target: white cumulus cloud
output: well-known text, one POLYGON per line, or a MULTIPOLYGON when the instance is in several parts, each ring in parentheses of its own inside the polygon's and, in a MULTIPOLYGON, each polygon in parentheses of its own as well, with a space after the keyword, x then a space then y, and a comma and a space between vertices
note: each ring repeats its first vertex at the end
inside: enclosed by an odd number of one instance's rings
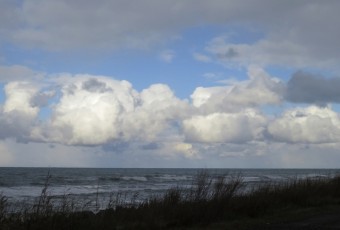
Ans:
POLYGON ((268 127, 268 132, 275 140, 284 142, 297 143, 323 143, 340 142, 340 121, 339 116, 336 112, 331 109, 327 107, 322 108, 314 106, 311 106, 306 108, 297 108, 286 111, 281 117, 271 122, 268 127))
POLYGON ((41 133, 35 133, 36 138, 40 135, 47 140, 57 142, 69 144, 77 144, 92 145, 101 144, 113 139, 117 138, 121 135, 120 120, 123 113, 134 110, 136 100, 135 96, 137 93, 133 89, 130 83, 123 81, 119 81, 99 76, 81 75, 77 75, 62 84, 61 89, 62 96, 58 102, 54 105, 53 114, 50 121, 48 130, 41 129, 41 133))
POLYGON ((39 108, 32 105, 31 101, 37 93, 39 90, 39 88, 32 84, 28 82, 10 82, 4 88, 6 96, 6 101, 3 107, 4 114, 5 113, 16 112, 24 114, 28 116, 34 117, 38 115, 39 108))
POLYGON ((183 128, 185 136, 187 141, 196 142, 214 143, 215 142, 232 142, 241 143, 258 139, 262 139, 262 133, 266 124, 266 118, 257 112, 249 109, 238 113, 213 113, 205 116, 199 115, 183 121, 183 128))
POLYGON ((173 92, 167 85, 161 84, 155 84, 144 90, 140 93, 140 103, 134 110, 125 114, 122 120, 122 124, 124 132, 124 138, 134 138, 151 141, 156 139, 163 133, 170 135, 172 131, 178 131, 173 129, 176 127, 171 127, 174 125, 185 116, 188 110, 188 105, 186 102, 179 99, 175 96, 173 92))
POLYGON ((12 81, 14 82, 7 83, 4 88, 6 98, 4 104, 0 108, 0 138, 13 138, 19 141, 27 141, 30 135, 31 130, 36 126, 38 122, 37 119, 40 108, 34 105, 33 101, 38 92, 40 88, 36 85, 29 82, 22 82, 12 81))
POLYGON ((258 67, 251 66, 248 71, 249 80, 244 81, 234 82, 226 86, 203 88, 205 87, 198 87, 191 96, 192 102, 194 106, 208 113, 214 112, 235 111, 239 111, 246 107, 254 107, 266 104, 279 104, 282 100, 285 85, 277 79, 270 76, 262 69, 258 67))
POLYGON ((177 98, 168 86, 161 84, 152 85, 148 88, 139 93, 134 89, 130 83, 126 81, 114 80, 108 77, 87 75, 79 75, 73 76, 63 75, 57 81, 61 90, 61 97, 52 107, 52 116, 46 120, 43 124, 35 128, 32 132, 31 138, 37 141, 54 142, 72 145, 99 145, 117 141, 127 142, 132 141, 141 141, 150 142, 173 135, 177 135, 179 129, 176 126, 181 118, 185 116, 189 106, 188 103, 177 98))

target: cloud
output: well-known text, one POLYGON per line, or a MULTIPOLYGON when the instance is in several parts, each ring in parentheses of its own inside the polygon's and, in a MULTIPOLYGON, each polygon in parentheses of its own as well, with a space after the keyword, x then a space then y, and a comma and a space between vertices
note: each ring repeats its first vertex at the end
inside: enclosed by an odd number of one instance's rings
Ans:
POLYGON ((138 93, 128 81, 114 80, 105 76, 60 74, 56 79, 50 81, 51 86, 39 85, 28 82, 9 82, 5 87, 6 99, 2 109, 0 125, 7 131, 1 134, 2 138, 12 137, 27 142, 31 141, 35 142, 58 143, 70 145, 82 145, 86 146, 109 145, 113 143, 129 143, 133 142, 148 143, 160 143, 160 147, 166 143, 172 143, 172 149, 189 157, 197 156, 196 150, 189 146, 193 142, 234 142, 238 143, 261 139, 262 133, 267 119, 255 109, 240 109, 246 107, 255 107, 264 103, 268 103, 268 98, 275 103, 280 99, 276 91, 280 82, 275 81, 260 69, 253 67, 249 69, 250 80, 243 82, 235 82, 226 87, 217 88, 208 88, 209 94, 205 100, 197 88, 192 106, 187 101, 177 98, 174 93, 166 84, 154 84, 138 93), (39 121, 40 109, 45 106, 49 106, 51 114, 39 121), (252 92, 253 97, 250 102, 247 96, 242 98, 243 94, 252 92), (13 125, 11 117, 20 120, 13 125), (52 98, 53 104, 49 104, 52 98))
POLYGON ((101 149, 105 152, 113 152, 119 154, 121 154, 127 152, 130 148, 131 147, 131 143, 122 141, 113 141, 106 143, 102 145, 101 144, 101 149))
POLYGON ((171 143, 172 145, 172 150, 170 151, 174 152, 173 151, 177 153, 181 154, 185 157, 191 159, 200 159, 201 157, 198 152, 193 146, 192 144, 183 142, 174 142, 176 143, 171 143))
POLYGON ((208 53, 213 56, 210 58, 228 67, 256 65, 265 66, 275 65, 282 66, 305 67, 314 64, 314 67, 320 67, 328 65, 328 61, 320 61, 319 57, 310 55, 308 52, 307 48, 288 39, 284 41, 278 41, 265 38, 258 41, 252 44, 245 43, 237 44, 230 42, 223 37, 215 37, 205 48, 208 53))
POLYGON ((230 85, 218 87, 207 87, 209 88, 198 87, 191 96, 192 102, 194 106, 207 113, 228 111, 227 112, 242 110, 245 107, 256 107, 260 105, 271 104, 279 104, 282 100, 285 85, 277 79, 270 76, 262 69, 258 67, 251 66, 248 71, 249 80, 236 82, 232 82, 230 85))
POLYGON ((207 63, 212 62, 212 58, 206 55, 194 52, 196 53, 193 54, 193 58, 198 61, 207 63))
POLYGON ((161 145, 159 143, 153 142, 151 143, 149 143, 142 145, 142 149, 147 150, 156 150, 161 148, 161 145))
POLYGON ((35 105, 32 101, 36 96, 39 91, 39 86, 36 85, 29 82, 22 82, 12 81, 14 82, 7 83, 4 88, 5 92, 6 99, 4 104, 0 108, 0 138, 3 139, 9 138, 13 138, 21 142, 25 142, 29 139, 31 131, 38 124, 37 119, 40 108, 35 105))
POLYGON ((220 74, 213 73, 211 72, 206 72, 208 73, 204 73, 203 76, 204 78, 211 79, 216 79, 220 77, 220 74))
POLYGON ((54 105, 52 117, 47 127, 39 132, 35 133, 35 138, 47 141, 69 144, 90 145, 102 144, 120 137, 121 133, 120 123, 121 115, 126 112, 134 110, 136 99, 134 95, 138 93, 134 91, 130 83, 123 81, 119 81, 99 76, 77 75, 65 81, 65 77, 61 87, 61 91, 62 95, 58 103, 54 105))
MULTIPOLYGON (((1 108, 0 125, 4 131, 0 133, 1 138, 14 138, 24 142, 31 141, 66 144, 71 145, 100 145, 115 142, 133 142, 156 143, 173 142, 180 143, 185 140, 191 142, 217 143, 221 142, 242 143, 264 139, 263 134, 268 134, 274 141, 323 143, 338 141, 338 115, 329 108, 308 107, 307 109, 299 108, 287 112, 279 118, 273 119, 267 129, 268 118, 259 111, 260 106, 264 105, 281 103, 285 85, 280 81, 268 75, 263 69, 253 66, 248 69, 249 80, 229 82, 227 86, 204 88, 197 88, 192 95, 192 104, 178 98, 168 86, 163 84, 154 84, 138 93, 128 81, 114 80, 105 76, 60 74, 57 78, 49 82, 49 86, 36 84, 28 81, 15 81, 7 83, 4 88, 6 99, 1 108), (49 106, 51 115, 39 121, 40 109, 45 106, 49 106), (48 104, 52 98, 54 104, 48 104), (328 133, 323 127, 327 127, 328 133)), ((287 90, 290 100, 306 101, 317 102, 327 102, 337 100, 337 79, 324 79, 313 77, 309 84, 304 84, 310 77, 302 73, 296 73, 288 83, 287 90)))
POLYGON ((185 136, 187 141, 193 142, 216 143, 223 142, 242 143, 262 138, 262 133, 264 129, 266 122, 266 118, 260 114, 253 110, 248 110, 238 113, 215 113, 204 116, 195 116, 189 119, 183 120, 183 128, 185 136))
MULTIPOLYGON (((189 9, 187 3, 168 1, 135 1, 128 3, 118 0, 115 1, 103 0, 95 4, 91 1, 71 2, 63 0, 56 2, 51 0, 41 1, 36 1, 26 0, 21 3, 17 3, 15 8, 6 7, 11 12, 20 19, 13 21, 13 30, 6 24, 7 39, 19 44, 31 47, 37 47, 52 51, 58 51, 77 50, 81 49, 106 51, 123 47, 126 48, 145 48, 164 39, 171 37, 174 32, 183 27, 182 24, 187 20, 183 20, 189 9)), ((3 3, 1 7, 5 7, 3 3)))
POLYGON ((56 96, 56 90, 52 89, 47 89, 49 90, 40 90, 38 94, 37 94, 31 99, 31 103, 32 107, 39 107, 39 108, 48 106, 49 104, 49 100, 54 97, 56 96))
POLYGON ((10 138, 14 139, 19 142, 27 143, 30 139, 31 132, 34 128, 36 124, 36 121, 26 114, 23 114, 19 112, 15 111, 8 113, 2 113, 0 116, 0 139, 5 139, 10 138))
POLYGON ((142 140, 153 141, 159 138, 168 138, 161 135, 170 136, 174 133, 178 132, 178 122, 187 115, 189 108, 188 103, 177 98, 169 87, 163 84, 154 84, 140 93, 140 102, 133 112, 126 113, 122 122, 123 129, 126 130, 123 137, 128 139, 135 138, 142 140))
POLYGON ((166 50, 162 52, 161 51, 160 58, 161 60, 167 63, 171 63, 175 57, 175 52, 172 50, 166 50))
POLYGON ((328 107, 322 108, 314 106, 311 106, 306 108, 297 108, 286 111, 281 117, 274 120, 268 125, 268 132, 274 140, 281 142, 294 143, 310 143, 314 144, 340 142, 340 122, 339 115, 328 107))
POLYGON ((107 92, 112 91, 112 88, 107 87, 106 83, 102 82, 95 78, 91 78, 83 82, 82 87, 83 90, 88 91, 92 93, 103 93, 107 92))
MULTIPOLYGON (((114 142, 129 142, 134 141, 153 142, 169 138, 178 135, 178 126, 179 120, 186 115, 189 106, 188 103, 177 98, 168 86, 161 84, 152 85, 148 88, 139 93, 135 90, 129 82, 116 80, 107 77, 88 75, 77 75, 73 76, 63 75, 55 82, 60 85, 61 95, 52 108, 52 116, 48 118, 31 132, 31 140, 37 141, 61 143, 71 145, 97 145, 108 144, 114 142)), ((36 95, 43 95, 48 99, 52 94, 48 95, 48 91, 36 95)))
MULTIPOLYGON (((62 149, 69 152, 78 149, 74 159, 82 159, 85 165, 91 157, 90 148, 97 154, 94 159, 109 159, 111 153, 115 153, 112 159, 121 160, 125 154, 134 159, 143 159, 149 156, 174 161, 179 159, 198 162, 208 159, 210 155, 215 159, 238 159, 270 157, 276 148, 285 149, 281 145, 294 145, 305 146, 308 152, 309 145, 315 145, 314 149, 322 149, 324 145, 340 143, 340 122, 338 113, 328 107, 310 106, 306 108, 289 109, 280 116, 271 118, 261 107, 267 105, 279 105, 288 94, 305 101, 309 98, 313 87, 318 90, 319 98, 325 98, 322 102, 335 101, 336 95, 324 93, 337 84, 337 79, 326 79, 312 75, 311 86, 302 84, 309 75, 302 72, 295 73, 287 85, 266 73, 263 69, 252 65, 248 70, 249 79, 241 81, 228 81, 226 86, 201 88, 197 88, 193 94, 191 102, 177 98, 171 88, 164 84, 154 84, 140 91, 135 90, 129 82, 122 80, 115 80, 109 77, 84 74, 55 74, 53 80, 47 75, 43 84, 37 84, 35 80, 27 81, 14 81, 6 83, 4 90, 6 97, 4 102, 0 107, 0 139, 4 142, 15 142, 22 150, 25 142, 35 150, 41 145, 45 151, 51 143, 57 147, 49 151, 48 158, 62 149), (49 114, 41 116, 42 107, 48 107, 49 114), (81 156, 82 148, 87 149, 84 160, 81 156), (298 88, 291 91, 293 86, 298 88)), ((18 162, 19 152, 5 145, 4 164, 18 162), (9 154, 14 157, 6 158, 9 154)), ((65 165, 67 155, 63 154, 63 160, 55 161, 65 165)), ((330 152, 334 152, 329 146, 330 152)), ((291 160, 292 154, 287 161, 291 160)))
MULTIPOLYGON (((285 158, 288 166, 293 162, 303 162, 314 147, 313 157, 326 148, 334 155, 339 146, 339 114, 326 105, 330 103, 339 103, 338 87, 340 82, 335 78, 326 78, 302 72, 295 73, 286 85, 260 68, 251 66, 248 70, 248 79, 241 81, 226 81, 225 85, 214 87, 199 87, 192 93, 190 101, 182 100, 175 96, 172 89, 163 84, 152 85, 137 92, 128 81, 113 80, 105 76, 61 74, 50 79, 46 74, 18 65, 0 67, 0 82, 5 85, 5 99, 0 108, 0 137, 6 145, 0 143, 0 150, 6 153, 2 157, 15 154, 15 161, 22 159, 21 165, 45 164, 59 159, 62 164, 69 161, 77 162, 81 165, 91 165, 91 161, 100 157, 90 155, 97 151, 104 163, 114 160, 118 166, 123 160, 127 166, 132 158, 138 166, 142 158, 145 166, 150 164, 148 152, 161 159, 164 151, 169 156, 179 156, 191 162, 193 158, 213 161, 219 166, 226 162, 233 167, 231 158, 244 158, 270 152, 275 156, 275 150, 280 149, 279 157, 285 158), (320 108, 314 106, 291 109, 276 117, 270 117, 266 112, 286 101, 297 103, 308 103, 325 106, 320 108), (125 153, 110 158, 106 146, 125 153), (300 160, 298 147, 306 148, 300 160), (13 146, 20 146, 16 152, 6 142, 11 141, 13 146), (91 146, 86 154, 80 150, 85 146, 91 146), (213 146, 218 146, 214 154, 208 155, 213 146), (77 157, 69 159, 70 152, 77 152, 77 157), (82 154, 92 157, 81 162, 82 154), (33 158, 24 157, 27 149, 33 158), (56 147, 53 151, 47 146, 52 143, 56 147), (25 145, 8 139, 14 139, 21 143, 36 142, 25 145), (333 148, 323 146, 335 143, 333 148), (39 158, 44 159, 43 163, 39 163, 39 158), (219 162, 223 157, 228 160, 219 162), (123 154, 130 154, 126 159, 123 154)), ((208 63, 217 62, 228 67, 247 67, 253 64, 264 67, 281 66, 292 68, 333 68, 337 70, 340 50, 339 1, 298 1, 293 4, 289 1, 245 0, 234 1, 172 0, 141 0, 129 2, 118 0, 83 1, 24 0, 20 1, 0 1, 0 43, 3 53, 14 51, 11 55, 0 54, 4 62, 11 62, 18 57, 23 62, 40 54, 44 55, 59 51, 58 58, 80 53, 96 59, 97 52, 108 53, 130 49, 162 50, 161 46, 181 35, 185 36, 182 45, 176 43, 171 46, 179 48, 189 43, 195 60, 208 63), (205 38, 215 36, 202 50, 196 49, 205 38), (227 32, 228 36, 213 35, 215 31, 227 32)), ((174 60, 176 50, 164 50, 160 58, 169 63, 174 60)), ((202 67, 206 73, 214 71, 202 67)), ((257 159, 270 161, 271 157, 257 159)), ((255 158, 246 158, 251 164, 255 158)), ((11 163, 13 159, 8 159, 4 164, 11 163)), ((45 66, 50 61, 43 58, 45 66)), ((211 73, 205 77, 215 77, 211 73)), ((288 104, 283 106, 302 106, 288 104)))
MULTIPOLYGON (((215 46, 214 54, 220 54, 224 62, 233 58, 241 62, 250 60, 256 62, 293 64, 294 66, 309 65, 333 65, 337 63, 339 51, 339 25, 333 22, 339 21, 339 14, 337 13, 340 3, 336 1, 321 2, 317 1, 303 1, 296 3, 259 0, 254 3, 246 0, 234 1, 225 1, 213 0, 208 2, 199 0, 179 1, 166 0, 161 2, 153 0, 149 1, 144 0, 129 2, 104 0, 94 3, 90 1, 65 1, 41 0, 37 1, 25 0, 20 2, 10 3, 4 0, 0 4, 0 32, 2 36, 2 40, 19 46, 34 47, 50 51, 99 50, 104 51, 122 48, 146 48, 163 41, 170 40, 186 29, 198 26, 221 25, 228 25, 253 31, 257 31, 264 36, 251 44, 236 44, 231 40, 226 42, 219 48, 215 46)), ((210 58, 201 56, 201 60, 210 58)))
POLYGON ((133 141, 149 143, 167 141, 178 142, 178 138, 181 120, 189 114, 190 106, 187 101, 178 99, 167 85, 161 84, 154 84, 138 93, 129 82, 117 80, 104 76, 60 74, 42 84, 38 84, 33 81, 14 81, 7 83, 4 88, 6 98, 0 109, 0 139, 13 138, 21 142, 35 142, 58 143, 70 145, 79 145, 92 146, 109 144, 113 142, 123 142, 127 143, 133 141), (48 107, 50 113, 41 117, 40 112, 43 107, 48 107))
MULTIPOLYGON (((211 40, 205 48, 208 58, 212 59, 226 66, 246 66, 253 64, 264 66, 286 66, 298 68, 310 67, 317 68, 329 68, 338 69, 337 60, 339 57, 339 41, 335 41, 339 34, 339 25, 333 26, 335 21, 339 19, 336 10, 340 5, 338 2, 332 1, 325 4, 315 1, 305 2, 301 2, 293 7, 286 3, 257 1, 253 3, 248 2, 248 7, 252 4, 251 9, 244 6, 245 1, 240 1, 234 5, 235 11, 239 16, 233 15, 228 22, 232 24, 235 22, 251 34, 254 33, 254 36, 249 36, 252 40, 245 42, 240 42, 239 39, 234 39, 233 34, 226 36, 218 36, 211 40)), ((233 33, 238 34, 236 29, 233 33)))
POLYGON ((19 81, 23 81, 42 80, 44 77, 44 73, 39 72, 31 69, 25 66, 17 65, 13 65, 11 66, 0 66, 0 82, 6 82, 19 81))
POLYGON ((7 33, 13 29, 13 27, 14 27, 18 25, 19 21, 16 3, 11 1, 1 1, 0 14, 0 36, 1 34, 0 41, 4 42, 3 41, 3 37, 4 38, 9 34, 7 33))
POLYGON ((35 95, 38 93, 39 89, 37 86, 29 82, 19 82, 15 81, 7 84, 5 86, 6 101, 3 107, 3 112, 6 113, 17 112, 28 116, 33 118, 36 117, 39 111, 39 108, 34 106, 31 102, 35 95))
POLYGON ((320 76, 315 75, 303 72, 300 71, 294 74, 288 82, 287 86, 286 99, 289 101, 297 103, 311 103, 315 104, 324 105, 328 103, 340 103, 340 78, 324 78, 320 76))

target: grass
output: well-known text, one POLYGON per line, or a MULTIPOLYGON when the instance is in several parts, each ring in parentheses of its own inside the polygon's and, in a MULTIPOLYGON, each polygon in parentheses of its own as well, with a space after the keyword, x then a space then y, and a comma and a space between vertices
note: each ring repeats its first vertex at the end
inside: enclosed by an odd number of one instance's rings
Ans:
MULTIPOLYGON (((325 207, 330 206, 340 206, 340 175, 332 178, 300 179, 295 178, 284 182, 262 184, 249 190, 245 190, 242 175, 237 175, 213 179, 206 171, 198 173, 191 187, 187 188, 176 187, 168 190, 163 196, 154 196, 137 203, 138 193, 128 200, 125 193, 112 193, 105 209, 95 213, 86 210, 86 205, 81 207, 66 194, 58 202, 48 193, 50 175, 48 175, 40 196, 33 205, 27 206, 13 213, 10 208, 10 204, 5 196, 0 195, 0 229, 47 229, 51 230, 58 229, 180 229, 189 228, 187 229, 207 228, 226 229, 226 226, 234 226, 242 222, 246 223, 261 220, 278 213, 287 213, 294 210, 325 207)), ((97 206, 99 197, 96 197, 97 206)))

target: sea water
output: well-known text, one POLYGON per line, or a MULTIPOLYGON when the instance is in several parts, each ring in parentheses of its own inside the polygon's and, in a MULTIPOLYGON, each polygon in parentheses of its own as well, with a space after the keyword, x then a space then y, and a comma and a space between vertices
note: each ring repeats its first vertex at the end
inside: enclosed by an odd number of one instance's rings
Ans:
POLYGON ((171 168, 172 169, 158 168, 154 169, 148 168, 110 168, 106 169, 102 168, 0 168, 0 193, 7 198, 10 203, 32 203, 41 195, 46 183, 48 184, 46 194, 56 199, 66 197, 72 197, 73 200, 83 202, 90 201, 89 209, 93 208, 93 201, 103 209, 110 196, 124 193, 125 199, 135 199, 144 200, 152 196, 160 196, 165 193, 168 189, 176 187, 183 188, 188 188, 192 186, 196 177, 200 172, 204 171, 212 178, 217 178, 221 176, 230 177, 234 175, 241 175, 246 186, 253 186, 257 184, 269 182, 278 182, 294 178, 308 178, 331 177, 340 173, 340 169, 193 169, 171 168))

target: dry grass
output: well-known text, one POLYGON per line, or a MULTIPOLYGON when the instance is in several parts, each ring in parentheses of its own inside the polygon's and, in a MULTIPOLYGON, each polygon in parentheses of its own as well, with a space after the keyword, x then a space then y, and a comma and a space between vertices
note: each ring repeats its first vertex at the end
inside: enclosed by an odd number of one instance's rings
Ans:
MULTIPOLYGON (((32 207, 27 207, 15 213, 10 213, 6 196, 0 195, 0 229, 85 229, 180 229, 188 227, 194 228, 210 225, 214 223, 225 222, 248 218, 260 218, 270 213, 280 210, 286 210, 304 207, 321 207, 327 205, 340 205, 340 177, 311 179, 294 179, 284 182, 263 184, 247 192, 243 192, 243 180, 241 175, 225 176, 213 179, 206 171, 198 173, 191 188, 182 188, 176 187, 168 190, 163 196, 149 198, 141 202, 137 202, 138 194, 127 200, 127 193, 112 193, 105 209, 96 213, 76 207, 76 202, 65 195, 58 204, 48 192, 50 174, 47 178, 39 198, 32 207)), ((95 203, 99 203, 97 197, 95 203)))

